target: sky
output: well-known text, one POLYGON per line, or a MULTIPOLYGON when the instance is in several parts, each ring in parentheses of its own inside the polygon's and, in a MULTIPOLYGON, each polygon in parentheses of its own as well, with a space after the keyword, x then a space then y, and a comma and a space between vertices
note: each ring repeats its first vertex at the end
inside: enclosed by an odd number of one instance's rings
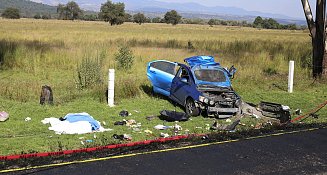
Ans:
MULTIPOLYGON (((196 0, 160 0, 158 1, 169 2, 182 2, 180 3, 188 2, 193 2, 207 6, 229 6, 242 8, 249 11, 258 11, 262 12, 280 14, 292 17, 299 18, 304 18, 304 13, 302 7, 301 0, 200 0, 202 1, 196 0)), ((309 0, 312 9, 314 12, 315 6, 315 1, 313 0, 309 0)))

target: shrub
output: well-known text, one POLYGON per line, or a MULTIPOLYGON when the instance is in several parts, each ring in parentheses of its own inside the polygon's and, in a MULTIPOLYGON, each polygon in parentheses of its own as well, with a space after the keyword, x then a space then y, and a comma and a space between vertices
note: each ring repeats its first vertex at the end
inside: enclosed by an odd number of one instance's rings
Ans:
POLYGON ((76 81, 77 87, 81 89, 93 87, 96 85, 102 84, 103 80, 102 82, 101 60, 97 59, 94 59, 84 58, 82 61, 81 65, 78 65, 77 70, 77 79, 76 81))
POLYGON ((127 46, 121 46, 119 49, 118 53, 115 54, 115 59, 117 62, 117 69, 120 70, 129 70, 133 66, 134 60, 134 56, 132 50, 127 46))

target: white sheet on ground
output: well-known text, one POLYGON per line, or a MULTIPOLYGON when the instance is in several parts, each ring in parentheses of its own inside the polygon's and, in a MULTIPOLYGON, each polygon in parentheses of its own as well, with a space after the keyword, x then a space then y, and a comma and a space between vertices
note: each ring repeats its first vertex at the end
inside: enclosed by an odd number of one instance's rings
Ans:
POLYGON ((55 131, 56 134, 84 134, 88 133, 97 132, 111 131, 113 129, 106 129, 101 126, 98 130, 94 131, 92 131, 92 127, 90 123, 87 121, 80 121, 71 123, 68 121, 61 121, 57 118, 45 118, 45 119, 41 121, 44 124, 48 124, 52 125, 47 129, 54 131, 55 131))

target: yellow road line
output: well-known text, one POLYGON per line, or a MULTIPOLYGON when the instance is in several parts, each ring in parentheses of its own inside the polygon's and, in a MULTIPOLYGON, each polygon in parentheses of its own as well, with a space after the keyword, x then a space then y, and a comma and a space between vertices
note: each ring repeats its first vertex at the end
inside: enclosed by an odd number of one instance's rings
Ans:
POLYGON ((176 148, 171 148, 162 150, 158 150, 146 152, 128 154, 101 158, 92 159, 77 161, 68 162, 52 164, 44 165, 29 167, 20 168, 4 170, 0 170, 0 173, 13 172, 27 170, 35 169, 48 168, 61 166, 75 164, 86 163, 106 160, 123 158, 136 156, 140 155, 144 155, 158 153, 174 151, 181 150, 196 148, 214 145, 224 144, 226 143, 237 142, 243 140, 250 140, 270 137, 296 133, 312 131, 320 129, 321 128, 312 128, 310 129, 301 130, 295 131, 291 131, 272 134, 259 136, 251 137, 243 139, 239 139, 224 141, 208 143, 196 145, 187 146, 176 148))

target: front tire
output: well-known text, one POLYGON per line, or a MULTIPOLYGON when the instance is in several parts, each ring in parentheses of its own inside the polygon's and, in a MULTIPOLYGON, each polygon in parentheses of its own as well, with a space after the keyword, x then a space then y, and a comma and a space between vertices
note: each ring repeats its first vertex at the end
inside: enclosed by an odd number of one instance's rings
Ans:
POLYGON ((189 97, 186 101, 185 106, 185 110, 187 115, 190 116, 199 116, 200 112, 200 109, 197 107, 196 106, 194 100, 190 98, 189 97))

